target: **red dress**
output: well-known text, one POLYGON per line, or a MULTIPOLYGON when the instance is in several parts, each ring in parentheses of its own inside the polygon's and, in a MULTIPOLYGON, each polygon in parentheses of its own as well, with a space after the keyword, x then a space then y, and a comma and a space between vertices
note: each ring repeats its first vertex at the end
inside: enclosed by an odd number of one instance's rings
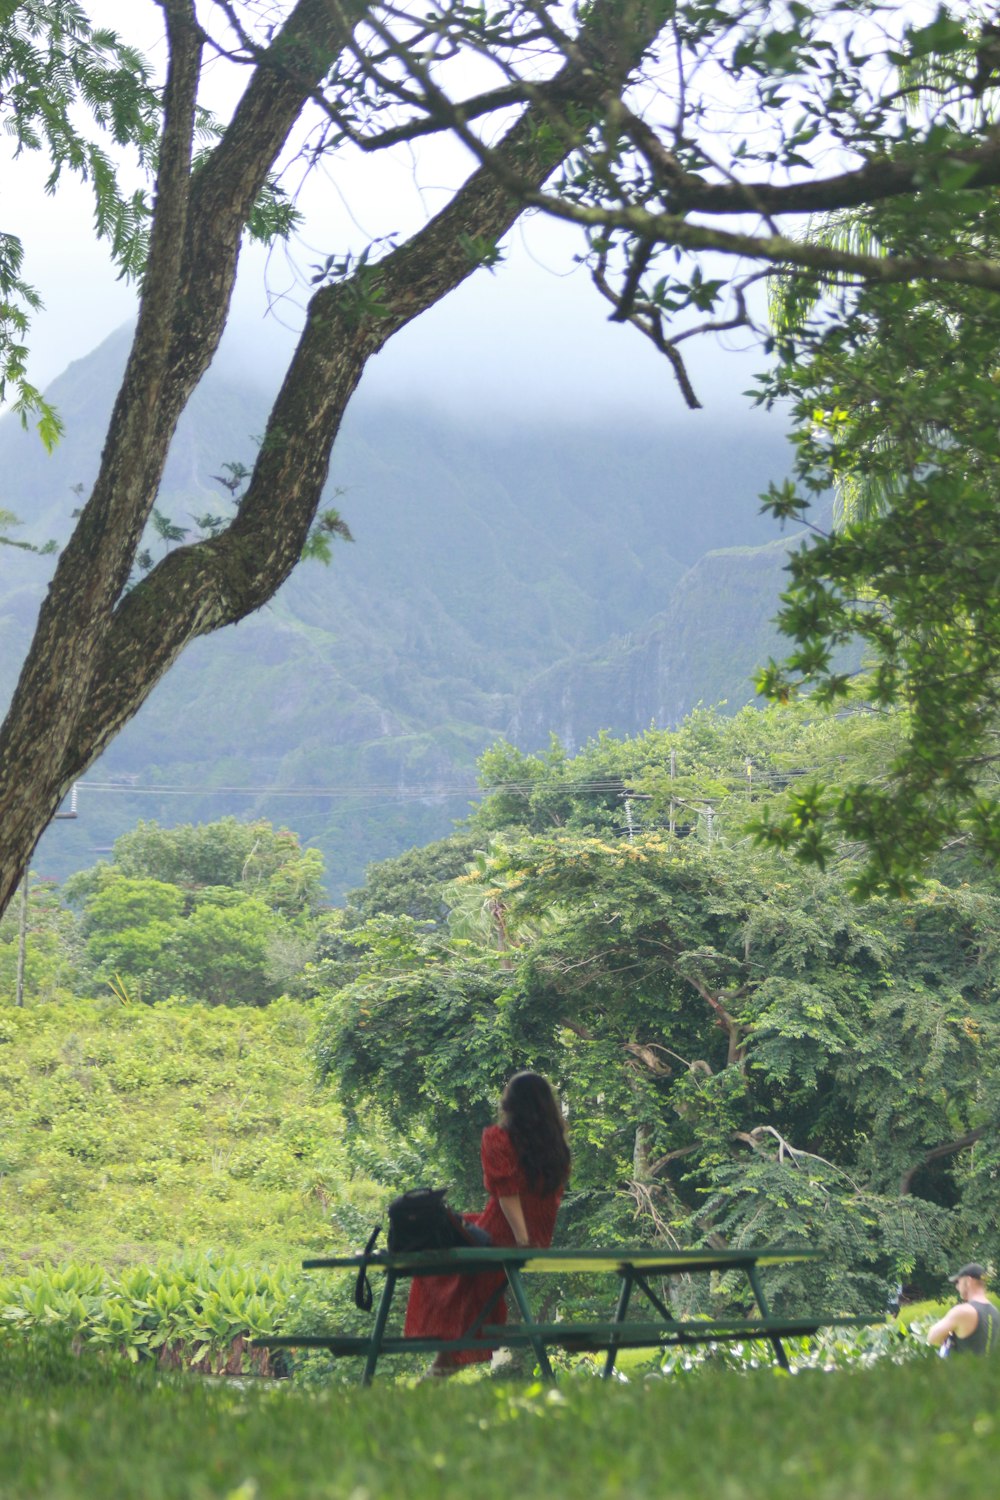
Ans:
MULTIPOLYGON (((547 1247, 551 1244, 558 1207, 564 1191, 561 1187, 553 1193, 544 1194, 531 1190, 508 1134, 502 1127, 493 1125, 483 1131, 481 1151, 484 1184, 490 1196, 483 1212, 462 1217, 485 1230, 497 1246, 513 1246, 516 1240, 498 1201, 500 1197, 519 1196, 532 1246, 547 1247)), ((460 1338, 474 1323, 488 1301, 507 1282, 503 1272, 487 1272, 477 1275, 413 1277, 404 1326, 405 1337, 460 1338)), ((461 1364, 488 1361, 491 1355, 488 1350, 467 1350, 454 1353, 454 1360, 461 1364)), ((490 1324, 505 1324, 507 1316, 506 1300, 502 1297, 486 1319, 490 1324)))

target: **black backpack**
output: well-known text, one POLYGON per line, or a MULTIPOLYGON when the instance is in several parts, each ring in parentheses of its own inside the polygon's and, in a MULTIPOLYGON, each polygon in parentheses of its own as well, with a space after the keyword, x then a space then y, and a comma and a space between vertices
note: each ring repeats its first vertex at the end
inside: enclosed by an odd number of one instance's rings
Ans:
POLYGON ((409 1191, 394 1200, 388 1207, 388 1234, 387 1247, 390 1252, 407 1252, 468 1246, 473 1242, 465 1229, 462 1219, 447 1206, 445 1189, 417 1188, 409 1191))
MULTIPOLYGON (((461 1217, 447 1206, 445 1189, 418 1188, 408 1191, 391 1202, 387 1211, 388 1227, 387 1247, 390 1252, 405 1252, 463 1247, 489 1242, 487 1236, 468 1232, 461 1217)), ((364 1261, 358 1272, 355 1290, 355 1304, 360 1310, 369 1311, 372 1306, 372 1295, 366 1268, 381 1229, 379 1224, 371 1233, 363 1253, 364 1261)))

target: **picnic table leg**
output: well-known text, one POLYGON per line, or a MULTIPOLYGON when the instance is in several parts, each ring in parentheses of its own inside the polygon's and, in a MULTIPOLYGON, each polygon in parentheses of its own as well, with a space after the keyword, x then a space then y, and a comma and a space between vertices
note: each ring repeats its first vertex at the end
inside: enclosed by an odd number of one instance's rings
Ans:
POLYGON ((506 1274, 537 1358, 543 1377, 552 1382, 555 1378, 543 1342, 532 1334, 534 1320, 517 1266, 509 1264, 505 1266, 506 1274))
MULTIPOLYGON (((754 1293, 761 1316, 766 1320, 770 1317, 769 1308, 761 1285, 758 1271, 756 1265, 751 1264, 746 1267, 749 1280, 754 1293)), ((773 1335, 770 1340, 780 1367, 787 1372, 789 1368, 788 1360, 780 1337, 773 1335)))
MULTIPOLYGON (((633 1276, 630 1268, 625 1267, 615 1315, 615 1323, 622 1323, 625 1319, 630 1299, 633 1283, 633 1276)), ((602 1378, 607 1379, 613 1374, 617 1353, 617 1346, 613 1341, 607 1352, 602 1378)))
POLYGON ((483 1326, 496 1308, 504 1294, 505 1289, 502 1282, 482 1309, 472 1325, 467 1331, 465 1336, 471 1338, 479 1336, 483 1326))
POLYGON ((395 1272, 390 1269, 387 1273, 372 1332, 362 1382, 365 1387, 372 1383, 378 1358, 380 1352, 397 1279, 395 1272))

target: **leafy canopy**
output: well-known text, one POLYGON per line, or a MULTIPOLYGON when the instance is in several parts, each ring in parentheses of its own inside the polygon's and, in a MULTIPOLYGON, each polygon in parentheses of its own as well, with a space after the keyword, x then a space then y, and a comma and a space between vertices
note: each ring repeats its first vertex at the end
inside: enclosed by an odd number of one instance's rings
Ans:
MULTIPOLYGON (((994 862, 1000 852, 1000 798, 997 785, 1000 654, 996 582, 1000 561, 997 498, 1000 487, 1000 442, 996 420, 1000 307, 994 294, 968 287, 847 285, 803 302, 789 313, 775 340, 780 362, 760 388, 763 400, 790 402, 796 426, 796 478, 767 502, 777 514, 806 519, 818 498, 836 484, 845 498, 839 525, 816 531, 792 556, 778 623, 794 645, 787 661, 768 665, 758 683, 767 696, 784 701, 801 691, 828 705, 865 704, 876 714, 901 709, 904 740, 877 780, 818 781, 802 790, 788 815, 760 826, 763 838, 822 865, 831 859, 844 839, 864 843, 871 853, 857 890, 906 890, 942 846, 965 847, 994 862), (866 667, 858 680, 837 670, 835 652, 847 642, 862 643, 866 667)), ((890 207, 864 214, 860 224, 893 256, 919 243, 976 255, 1000 246, 1000 221, 993 192, 966 196, 959 214, 954 194, 926 194, 922 219, 890 207)))
POLYGON ((323 1006, 317 1057, 360 1119, 385 1117, 400 1131, 431 1128, 447 1179, 476 1194, 474 1142, 511 1070, 530 1065, 552 1076, 568 1102, 575 1164, 561 1232, 570 1242, 655 1239, 685 1245, 804 1238, 828 1252, 811 1293, 860 1309, 876 1306, 898 1280, 931 1287, 966 1239, 992 1255, 1000 1230, 992 1195, 1000 1078, 993 1066, 1000 956, 1000 907, 994 881, 951 863, 910 898, 856 900, 851 888, 857 860, 823 872, 753 843, 746 829, 763 808, 779 809, 816 765, 872 774, 896 746, 872 717, 818 721, 797 710, 746 711, 730 721, 701 711, 679 730, 616 743, 606 736, 577 756, 524 757, 502 745, 483 758, 484 779, 496 788, 478 816, 489 841, 460 878, 430 888, 451 909, 447 924, 387 913, 351 930, 335 958, 312 973, 323 1006), (612 768, 622 796, 646 794, 640 826, 629 829, 605 802, 612 768), (713 821, 679 817, 680 787, 717 811, 713 821))

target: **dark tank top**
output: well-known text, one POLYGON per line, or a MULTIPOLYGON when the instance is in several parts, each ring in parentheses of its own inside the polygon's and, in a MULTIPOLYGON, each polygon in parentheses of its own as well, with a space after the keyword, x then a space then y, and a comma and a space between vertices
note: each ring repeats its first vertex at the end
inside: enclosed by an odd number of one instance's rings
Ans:
POLYGON ((955 1339, 954 1345, 955 1350, 981 1355, 994 1354, 1000 1346, 1000 1313, 991 1302, 976 1302, 969 1304, 977 1310, 978 1322, 975 1330, 968 1337, 955 1339))

